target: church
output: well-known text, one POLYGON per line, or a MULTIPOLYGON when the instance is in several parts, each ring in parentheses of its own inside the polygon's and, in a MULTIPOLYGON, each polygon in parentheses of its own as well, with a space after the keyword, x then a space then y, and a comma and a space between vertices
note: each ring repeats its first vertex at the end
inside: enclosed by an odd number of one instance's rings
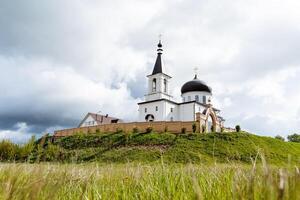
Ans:
POLYGON ((162 55, 163 50, 161 40, 158 42, 157 56, 152 73, 147 76, 148 82, 148 90, 143 102, 138 103, 139 109, 139 122, 168 121, 196 121, 200 122, 202 131, 210 132, 213 131, 221 131, 225 120, 220 115, 220 110, 213 107, 212 100, 212 89, 204 82, 198 79, 197 73, 195 74, 193 79, 185 83, 181 88, 181 102, 175 102, 170 94, 169 83, 172 77, 165 73, 163 64, 162 55))
POLYGON ((184 83, 181 89, 181 102, 176 102, 170 93, 170 81, 172 77, 165 72, 162 56, 163 48, 161 40, 159 40, 157 52, 157 56, 152 73, 150 75, 146 76, 148 80, 148 89, 143 102, 138 103, 138 122, 125 122, 121 119, 107 115, 109 114, 103 115, 96 113, 88 113, 80 123, 78 127, 69 129, 55 131, 54 136, 57 137, 61 137, 75 134, 79 132, 87 134, 91 132, 115 132, 121 130, 129 133, 135 129, 142 131, 146 131, 150 128, 158 132, 168 131, 176 133, 188 131, 189 132, 197 132, 201 133, 208 132, 214 132, 231 131, 231 129, 224 127, 224 120, 220 115, 220 110, 214 107, 212 102, 212 88, 208 86, 205 82, 199 79, 196 72, 193 79, 184 83), (195 131, 193 127, 197 128, 195 131))

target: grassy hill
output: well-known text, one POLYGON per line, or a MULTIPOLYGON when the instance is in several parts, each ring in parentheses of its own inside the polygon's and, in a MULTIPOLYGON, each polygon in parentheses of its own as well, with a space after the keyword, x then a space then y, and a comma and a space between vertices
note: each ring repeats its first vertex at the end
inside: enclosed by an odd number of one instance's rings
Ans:
POLYGON ((218 133, 196 134, 184 134, 156 133, 134 133, 130 134, 120 133, 104 133, 84 135, 75 135, 58 139, 52 144, 46 146, 47 156, 44 160, 60 160, 72 162, 76 162, 95 161, 109 163, 142 162, 152 162, 179 163, 212 163, 216 162, 221 163, 235 162, 242 163, 251 163, 251 159, 255 159, 258 153, 263 154, 268 163, 278 165, 288 163, 299 164, 300 158, 300 143, 285 142, 269 137, 264 137, 242 132, 237 133, 218 133))

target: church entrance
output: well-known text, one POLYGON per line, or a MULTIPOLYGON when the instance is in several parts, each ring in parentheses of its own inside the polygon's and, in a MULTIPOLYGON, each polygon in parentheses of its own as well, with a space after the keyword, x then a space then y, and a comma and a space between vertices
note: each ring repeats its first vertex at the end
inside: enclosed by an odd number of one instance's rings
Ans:
POLYGON ((214 125, 215 127, 215 123, 212 116, 210 115, 209 114, 207 121, 207 132, 214 132, 215 128, 214 125))
POLYGON ((148 114, 147 116, 146 114, 145 120, 148 122, 153 122, 154 120, 154 116, 152 114, 148 114))

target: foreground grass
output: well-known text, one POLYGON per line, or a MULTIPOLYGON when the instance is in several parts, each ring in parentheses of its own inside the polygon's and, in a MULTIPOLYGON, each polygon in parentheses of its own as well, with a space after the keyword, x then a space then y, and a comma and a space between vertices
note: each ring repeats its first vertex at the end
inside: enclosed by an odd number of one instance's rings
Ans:
POLYGON ((0 164, 0 199, 300 199, 300 174, 299 169, 295 166, 286 166, 285 168, 269 167, 264 163, 258 166, 254 165, 223 164, 211 165, 209 166, 188 164, 184 165, 178 164, 167 165, 162 163, 158 164, 104 164, 100 165, 95 163, 85 164, 0 164))

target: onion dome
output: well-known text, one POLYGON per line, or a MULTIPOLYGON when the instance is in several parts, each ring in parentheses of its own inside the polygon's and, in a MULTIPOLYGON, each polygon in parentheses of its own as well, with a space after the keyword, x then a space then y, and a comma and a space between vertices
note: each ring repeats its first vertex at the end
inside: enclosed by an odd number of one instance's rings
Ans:
POLYGON ((212 93, 212 89, 204 82, 198 79, 196 74, 194 78, 194 79, 185 83, 182 87, 181 89, 181 93, 184 94, 184 93, 197 91, 201 92, 205 92, 212 93))

